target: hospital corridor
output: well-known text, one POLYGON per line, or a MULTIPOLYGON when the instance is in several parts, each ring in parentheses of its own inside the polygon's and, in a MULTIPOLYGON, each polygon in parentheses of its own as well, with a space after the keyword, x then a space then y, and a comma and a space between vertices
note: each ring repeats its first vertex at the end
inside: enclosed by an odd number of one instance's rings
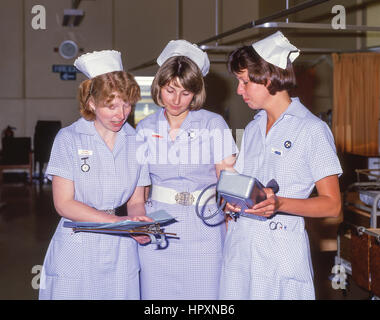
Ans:
POLYGON ((226 301, 251 308, 251 301, 365 301, 370 304, 380 301, 380 0, 13 0, 1 0, 0 19, 0 159, 0 301, 73 300, 119 300, 136 302, 140 308, 150 303, 150 316, 154 310, 152 303, 206 301, 221 306, 226 301))

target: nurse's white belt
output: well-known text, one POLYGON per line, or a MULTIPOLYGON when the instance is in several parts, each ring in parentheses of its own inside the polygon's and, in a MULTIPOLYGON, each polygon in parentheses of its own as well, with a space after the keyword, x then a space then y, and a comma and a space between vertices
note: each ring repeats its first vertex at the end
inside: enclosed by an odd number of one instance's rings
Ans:
MULTIPOLYGON (((169 204, 178 204, 182 205, 187 206, 195 205, 197 200, 199 196, 203 190, 199 190, 192 192, 178 192, 177 190, 156 185, 153 184, 151 192, 151 200, 152 200, 169 204)), ((199 202, 199 205, 210 205, 216 203, 215 194, 216 196, 216 191, 213 187, 213 189, 208 189, 202 196, 199 202)))

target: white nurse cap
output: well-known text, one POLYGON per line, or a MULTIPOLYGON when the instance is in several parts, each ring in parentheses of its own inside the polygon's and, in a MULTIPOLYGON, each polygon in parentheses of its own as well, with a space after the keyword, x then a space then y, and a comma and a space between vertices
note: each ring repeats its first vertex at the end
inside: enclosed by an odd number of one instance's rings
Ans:
POLYGON ((87 53, 82 55, 75 60, 74 66, 83 73, 90 79, 95 77, 99 75, 115 71, 123 71, 121 56, 120 52, 112 50, 105 50, 101 51, 95 51, 91 53, 87 53))
POLYGON ((266 61, 270 63, 283 69, 286 69, 288 56, 292 63, 299 55, 300 50, 290 43, 288 39, 279 31, 263 39, 252 44, 252 46, 259 55, 266 61))
POLYGON ((160 66, 168 59, 174 56, 185 56, 192 60, 198 66, 201 71, 203 76, 206 76, 209 70, 210 66, 210 62, 206 53, 199 48, 196 44, 192 44, 185 40, 171 40, 164 49, 160 55, 157 59, 158 66, 160 66))

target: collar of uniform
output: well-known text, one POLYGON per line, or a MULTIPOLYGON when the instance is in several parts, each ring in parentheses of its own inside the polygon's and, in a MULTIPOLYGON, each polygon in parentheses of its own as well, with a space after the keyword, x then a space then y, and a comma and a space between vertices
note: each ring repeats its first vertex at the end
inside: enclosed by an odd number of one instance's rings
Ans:
POLYGON ((156 130, 158 134, 163 135, 166 140, 169 134, 169 124, 165 116, 165 108, 162 107, 160 111, 154 114, 158 115, 156 117, 155 125, 157 130, 156 130))
POLYGON ((297 117, 302 118, 306 116, 307 112, 306 108, 303 106, 298 97, 293 97, 295 98, 291 98, 291 102, 292 101, 288 107, 283 114, 284 115, 292 115, 297 117))
POLYGON ((183 130, 183 131, 193 127, 194 117, 194 113, 193 111, 189 111, 186 117, 181 125, 180 129, 183 130))
MULTIPOLYGON (((90 135, 95 135, 97 132, 94 125, 94 121, 89 121, 83 118, 80 118, 77 122, 76 126, 76 130, 78 133, 90 135)), ((125 123, 119 132, 124 135, 128 136, 133 135, 135 135, 135 130, 128 124, 130 123, 125 123)))
POLYGON ((254 120, 258 119, 264 115, 266 115, 266 111, 264 109, 260 109, 254 116, 253 119, 256 119, 254 120))
MULTIPOLYGON (((186 130, 191 129, 195 129, 199 128, 199 123, 201 119, 198 119, 196 111, 189 111, 189 112, 181 125, 180 129, 181 131, 180 135, 182 135, 186 130)), ((168 121, 166 117, 165 116, 165 109, 163 108, 160 113, 158 119, 160 121, 166 121, 168 125, 167 129, 169 130, 170 129, 168 121)))
POLYGON ((167 120, 165 116, 165 108, 162 107, 160 111, 158 113, 158 121, 166 121, 167 123, 167 120))
POLYGON ((123 125, 123 126, 119 132, 120 132, 125 135, 128 136, 135 135, 136 133, 135 129, 127 122, 123 125))
MULTIPOLYGON (((296 98, 291 98, 291 102, 286 110, 283 112, 279 118, 281 118, 285 115, 290 115, 295 116, 301 118, 305 117, 307 112, 306 108, 303 106, 298 97, 294 97, 296 98)), ((257 119, 261 117, 266 114, 266 110, 261 109, 254 117, 254 119, 257 119)))
POLYGON ((81 134, 94 135, 96 134, 96 130, 94 126, 94 122, 93 121, 89 121, 83 118, 81 118, 77 121, 76 126, 76 131, 81 134))

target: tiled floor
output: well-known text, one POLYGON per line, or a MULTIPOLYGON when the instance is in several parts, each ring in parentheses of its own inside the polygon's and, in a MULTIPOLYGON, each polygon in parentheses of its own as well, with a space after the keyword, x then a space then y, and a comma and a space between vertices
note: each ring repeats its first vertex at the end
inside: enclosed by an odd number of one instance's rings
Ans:
MULTIPOLYGON (((34 289, 38 284, 40 268, 51 237, 59 219, 53 207, 51 191, 51 185, 47 184, 39 185, 40 184, 27 185, 23 183, 8 183, 0 186, 0 201, 6 204, 0 208, 0 299, 38 299, 38 290, 34 289)), ((310 235, 315 278, 316 295, 318 299, 334 299, 338 300, 349 299, 361 300, 369 298, 368 292, 360 289, 351 281, 345 296, 342 291, 333 289, 329 278, 334 261, 335 251, 320 252, 316 244, 318 235, 323 233, 321 225, 317 223, 307 223, 311 229, 310 235)))

